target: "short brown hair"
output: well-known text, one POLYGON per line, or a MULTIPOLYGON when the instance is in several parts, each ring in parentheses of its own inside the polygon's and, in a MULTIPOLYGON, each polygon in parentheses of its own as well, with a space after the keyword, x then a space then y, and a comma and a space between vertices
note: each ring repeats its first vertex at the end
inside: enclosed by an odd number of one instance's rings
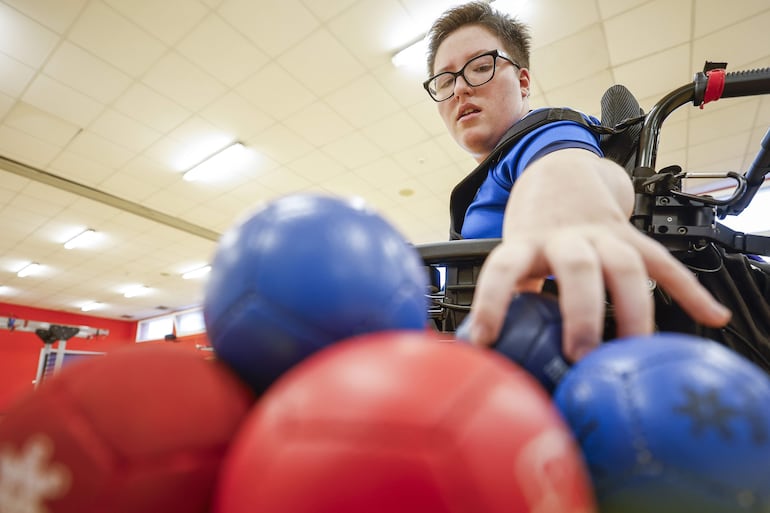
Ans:
POLYGON ((520 67, 529 68, 530 39, 529 26, 511 16, 496 10, 485 1, 474 1, 447 10, 436 20, 428 33, 428 53, 427 58, 428 76, 433 75, 435 58, 438 47, 452 32, 466 25, 478 25, 488 30, 502 41, 503 49, 520 67))

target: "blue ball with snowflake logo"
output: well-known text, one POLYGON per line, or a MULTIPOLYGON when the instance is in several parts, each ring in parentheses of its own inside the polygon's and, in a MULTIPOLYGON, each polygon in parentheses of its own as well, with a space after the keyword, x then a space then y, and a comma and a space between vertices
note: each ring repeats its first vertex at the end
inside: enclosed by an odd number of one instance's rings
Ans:
POLYGON ((763 370, 735 352, 713 341, 693 336, 673 333, 659 333, 651 336, 624 338, 602 345, 574 366, 555 390, 554 400, 578 440, 589 468, 602 513, 677 513, 688 512, 709 513, 770 512, 770 377, 763 370))

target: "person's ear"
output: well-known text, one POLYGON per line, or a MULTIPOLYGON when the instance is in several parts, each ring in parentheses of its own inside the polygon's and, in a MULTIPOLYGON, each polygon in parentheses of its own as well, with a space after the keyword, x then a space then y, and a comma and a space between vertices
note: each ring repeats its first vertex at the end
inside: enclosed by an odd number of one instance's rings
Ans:
POLYGON ((530 75, 528 69, 522 67, 519 71, 519 82, 521 93, 523 98, 526 98, 530 96, 530 87, 531 89, 530 75))

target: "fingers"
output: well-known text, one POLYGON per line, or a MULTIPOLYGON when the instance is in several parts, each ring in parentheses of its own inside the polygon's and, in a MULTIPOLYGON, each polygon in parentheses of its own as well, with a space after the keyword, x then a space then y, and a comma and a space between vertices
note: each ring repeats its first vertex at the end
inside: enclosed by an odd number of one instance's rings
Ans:
POLYGON ((669 295, 696 321, 709 327, 721 327, 727 324, 731 317, 731 311, 717 301, 703 285, 697 280, 696 276, 667 251, 664 247, 639 232, 637 243, 649 274, 669 295))
POLYGON ((541 279, 536 287, 531 280, 553 275, 559 285, 559 299, 563 325, 563 350, 567 358, 577 361, 601 342, 604 325, 606 291, 611 295, 619 337, 651 334, 654 329, 654 302, 649 290, 648 277, 654 278, 696 321, 708 326, 721 327, 729 321, 730 313, 700 284, 695 276, 660 244, 629 226, 625 232, 609 234, 607 230, 564 230, 552 235, 547 241, 530 239, 506 240, 488 256, 477 281, 470 323, 470 339, 472 343, 489 346, 498 338, 510 302, 516 292, 540 291, 541 279))
POLYGON ((515 293, 526 290, 539 291, 528 278, 533 269, 538 270, 536 246, 511 242, 507 242, 495 248, 486 259, 477 280, 469 328, 469 336, 472 343, 483 346, 489 346, 496 340, 503 324, 507 308, 515 293))
POLYGON ((545 248, 545 257, 551 264, 553 273, 559 285, 559 299, 562 316, 563 343, 563 351, 566 357, 574 362, 599 345, 602 337, 602 329, 605 312, 605 294, 602 277, 602 263, 599 255, 589 240, 574 234, 567 234, 549 241, 545 248))
POLYGON ((644 260, 636 249, 629 244, 603 239, 597 242, 597 251, 603 255, 612 255, 612 258, 603 258, 604 276, 607 289, 612 299, 617 327, 616 337, 623 337, 652 334, 654 327, 654 302, 649 285, 648 271, 644 260))

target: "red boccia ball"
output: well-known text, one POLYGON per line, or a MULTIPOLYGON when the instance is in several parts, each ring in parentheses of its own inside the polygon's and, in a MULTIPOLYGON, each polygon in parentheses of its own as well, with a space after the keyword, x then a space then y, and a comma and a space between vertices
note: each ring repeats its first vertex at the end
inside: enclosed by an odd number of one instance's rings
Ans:
POLYGON ((12 406, 0 423, 0 512, 95 513, 205 513, 210 510, 212 494, 222 460, 234 434, 255 400, 252 393, 222 362, 208 361, 194 353, 174 348, 154 346, 131 348, 73 363, 12 406))
POLYGON ((263 395, 239 430, 224 463, 214 504, 215 513, 251 513, 259 510, 286 513, 380 513, 397 511, 401 513, 508 513, 516 511, 546 513, 586 513, 595 511, 593 494, 578 446, 546 392, 526 371, 499 354, 468 345, 442 341, 429 332, 391 330, 344 340, 315 354, 284 375, 263 395))

